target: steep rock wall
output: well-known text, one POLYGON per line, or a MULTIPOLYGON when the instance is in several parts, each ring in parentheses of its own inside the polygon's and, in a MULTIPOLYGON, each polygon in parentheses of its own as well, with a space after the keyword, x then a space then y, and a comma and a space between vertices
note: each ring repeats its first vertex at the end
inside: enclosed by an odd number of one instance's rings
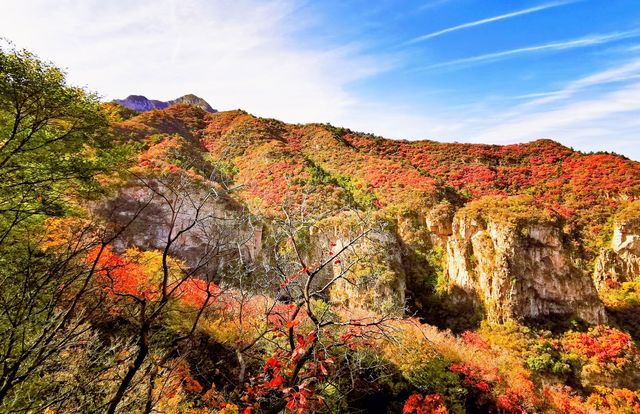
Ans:
POLYGON ((575 316, 590 322, 603 322, 606 318, 603 306, 599 299, 591 278, 573 264, 568 247, 564 243, 557 219, 547 213, 535 209, 530 198, 488 198, 473 203, 459 211, 454 218, 452 235, 447 242, 446 276, 450 284, 461 288, 472 296, 476 296, 484 307, 489 321, 502 322, 509 319, 540 319, 552 316, 570 317, 575 316))
POLYGON ((123 250, 132 247, 148 250, 164 250, 170 234, 174 237, 181 233, 169 250, 169 254, 182 260, 190 267, 200 269, 200 274, 232 262, 245 262, 254 260, 259 254, 262 246, 262 226, 258 223, 253 223, 250 216, 231 199, 223 195, 223 191, 219 187, 216 194, 196 184, 187 184, 182 187, 155 179, 148 179, 145 184, 133 182, 120 189, 116 195, 108 200, 93 206, 93 210, 110 222, 115 229, 124 229, 112 246, 117 250, 123 250))
MULTIPOLYGON (((344 277, 339 279, 331 290, 330 295, 332 301, 354 308, 369 309, 391 314, 402 314, 404 310, 406 285, 406 278, 402 265, 401 249, 396 235, 389 231, 377 230, 372 232, 352 249, 348 249, 343 258, 332 264, 332 276, 336 277, 344 273, 344 277)), ((349 243, 349 239, 337 238, 334 248, 337 252, 349 243)))
POLYGON ((399 239, 394 230, 380 217, 370 217, 364 221, 357 215, 345 212, 318 222, 311 230, 306 260, 310 263, 321 263, 329 259, 328 265, 317 281, 317 289, 333 281, 333 285, 325 292, 327 300, 351 308, 367 309, 390 314, 399 315, 404 312, 406 285, 406 277, 403 265, 402 250, 399 239))
POLYGON ((630 205, 617 214, 614 221, 613 235, 609 246, 605 247, 601 252, 596 262, 594 273, 594 281, 599 289, 604 288, 608 280, 619 283, 632 280, 640 276, 640 201, 630 205))

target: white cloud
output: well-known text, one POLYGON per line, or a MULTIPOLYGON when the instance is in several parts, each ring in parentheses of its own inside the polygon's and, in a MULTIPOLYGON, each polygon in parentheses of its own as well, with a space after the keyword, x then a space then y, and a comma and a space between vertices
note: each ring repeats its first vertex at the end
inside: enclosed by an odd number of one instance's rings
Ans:
POLYGON ((640 111, 640 83, 636 83, 628 87, 605 94, 592 99, 568 103, 560 108, 547 111, 543 110, 533 113, 525 113, 507 122, 492 128, 482 133, 482 136, 491 137, 508 137, 521 136, 526 133, 531 136, 543 136, 569 129, 578 125, 583 125, 587 122, 596 121, 612 115, 640 111))
MULTIPOLYGON (((616 150, 640 161, 640 58, 573 81, 558 89, 520 98, 527 99, 523 104, 507 110, 488 98, 462 108, 440 107, 426 103, 419 107, 378 100, 365 99, 349 90, 351 84, 401 65, 393 56, 369 55, 361 51, 369 45, 346 44, 310 47, 300 33, 311 26, 322 27, 316 16, 300 14, 296 0, 144 0, 135 2, 87 0, 4 0, 0 17, 0 34, 58 64, 67 67, 72 83, 85 85, 111 99, 137 93, 159 99, 171 99, 186 93, 198 94, 219 109, 242 108, 258 115, 278 118, 290 122, 328 122, 393 138, 451 140, 502 143, 524 142, 541 137, 550 137, 583 150, 616 150), (598 89, 606 84, 608 92, 598 89)), ((547 50, 556 50, 600 44, 640 35, 640 30, 590 36, 570 41, 530 47, 464 59, 445 65, 473 63, 547 50)))
POLYGON ((619 66, 601 71, 581 78, 571 82, 563 88, 559 90, 539 94, 539 98, 527 103, 526 108, 537 106, 547 105, 556 101, 570 98, 592 87, 619 82, 624 82, 640 78, 640 59, 634 59, 619 66))
POLYGON ((194 93, 208 100, 215 107, 222 109, 242 108, 259 115, 275 117, 294 122, 333 120, 353 106, 357 100, 345 89, 348 84, 388 69, 393 64, 391 59, 363 55, 356 44, 321 48, 304 48, 295 39, 313 17, 297 15, 295 1, 277 0, 266 1, 202 0, 87 1, 7 0, 0 15, 0 34, 58 64, 67 67, 72 82, 86 85, 111 99, 137 93, 158 99, 171 99, 186 93, 194 93))
POLYGON ((347 90, 350 83, 390 69, 398 62, 392 57, 369 56, 361 53, 357 44, 312 49, 300 47, 303 39, 296 39, 299 30, 320 22, 304 20, 292 15, 296 9, 295 1, 276 0, 265 2, 222 0, 211 2, 204 0, 149 0, 138 2, 114 1, 110 2, 86 1, 10 0, 0 19, 1 34, 49 59, 67 67, 72 82, 89 86, 109 99, 120 98, 135 93, 158 99, 171 99, 186 93, 194 93, 208 100, 213 107, 220 109, 242 108, 257 115, 276 118, 289 122, 326 122, 396 138, 424 138, 426 132, 447 134, 451 124, 437 126, 437 120, 406 106, 363 99, 347 90))
POLYGON ((466 122, 463 128, 475 141, 498 143, 522 142, 542 137, 556 139, 567 145, 586 151, 616 151, 640 161, 640 58, 631 56, 627 61, 569 82, 562 88, 555 91, 530 94, 532 99, 510 110, 487 114, 484 119, 473 119, 466 122))

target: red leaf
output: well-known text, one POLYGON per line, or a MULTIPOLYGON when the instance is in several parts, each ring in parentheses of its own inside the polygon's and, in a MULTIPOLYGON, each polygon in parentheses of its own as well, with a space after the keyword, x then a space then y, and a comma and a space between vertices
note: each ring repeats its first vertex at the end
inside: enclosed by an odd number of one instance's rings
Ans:
POLYGON ((309 333, 307 338, 307 342, 313 342, 316 338, 316 336, 315 331, 313 331, 309 333))
POLYGON ((306 343, 304 339, 303 335, 299 334, 297 336, 297 341, 300 347, 304 347, 306 344, 306 343))
POLYGON ((301 406, 302 407, 306 406, 307 403, 307 399, 304 393, 300 393, 300 397, 299 401, 301 406))
POLYGON ((265 365, 265 371, 268 370, 269 367, 277 367, 278 365, 278 361, 276 356, 271 356, 267 361, 265 365))
POLYGON ((325 366, 321 363, 319 366, 319 368, 323 375, 328 375, 328 371, 325 366))
POLYGON ((297 347, 292 354, 291 357, 294 360, 296 360, 305 353, 304 348, 300 347, 297 347))
POLYGON ((267 385, 269 388, 273 388, 281 385, 284 384, 284 380, 282 376, 278 375, 275 375, 273 378, 267 385))

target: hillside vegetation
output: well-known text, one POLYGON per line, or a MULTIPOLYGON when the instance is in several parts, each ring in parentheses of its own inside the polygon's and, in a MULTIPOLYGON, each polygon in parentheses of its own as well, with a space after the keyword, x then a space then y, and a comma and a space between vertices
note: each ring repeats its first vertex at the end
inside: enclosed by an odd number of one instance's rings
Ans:
POLYGON ((254 116, 241 110, 213 112, 196 96, 162 109, 137 112, 68 84, 63 72, 26 51, 1 50, 0 61, 0 413, 466 413, 640 413, 640 355, 638 351, 640 291, 640 163, 610 153, 584 154, 547 139, 507 146, 390 140, 325 124, 290 124, 254 116))

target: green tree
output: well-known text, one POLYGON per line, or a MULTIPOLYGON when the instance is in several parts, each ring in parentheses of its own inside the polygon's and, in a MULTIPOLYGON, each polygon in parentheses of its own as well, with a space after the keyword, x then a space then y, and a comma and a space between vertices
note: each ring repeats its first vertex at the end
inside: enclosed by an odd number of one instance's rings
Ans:
POLYGON ((96 176, 112 168, 122 148, 116 150, 111 146, 112 138, 109 132, 107 116, 101 109, 97 96, 86 92, 84 89, 68 85, 63 72, 51 64, 43 62, 28 51, 0 50, 0 177, 0 245, 8 238, 15 226, 37 216, 63 214, 69 193, 90 189, 96 190, 97 185, 96 176))
POLYGON ((20 411, 4 403, 19 404, 25 410, 35 403, 32 391, 19 393, 19 388, 42 376, 51 361, 64 350, 69 348, 87 331, 86 318, 80 314, 79 305, 84 294, 90 287, 94 269, 85 263, 83 257, 87 250, 96 244, 106 246, 118 232, 95 232, 94 222, 78 227, 77 238, 66 240, 66 247, 53 253, 41 247, 46 236, 43 223, 47 217, 68 215, 78 210, 75 195, 96 193, 101 187, 97 177, 117 170, 127 159, 127 145, 114 146, 106 116, 100 107, 97 97, 80 88, 68 85, 63 72, 26 51, 0 48, 0 406, 0 410, 20 411), (92 236, 80 240, 80 234, 92 236))

